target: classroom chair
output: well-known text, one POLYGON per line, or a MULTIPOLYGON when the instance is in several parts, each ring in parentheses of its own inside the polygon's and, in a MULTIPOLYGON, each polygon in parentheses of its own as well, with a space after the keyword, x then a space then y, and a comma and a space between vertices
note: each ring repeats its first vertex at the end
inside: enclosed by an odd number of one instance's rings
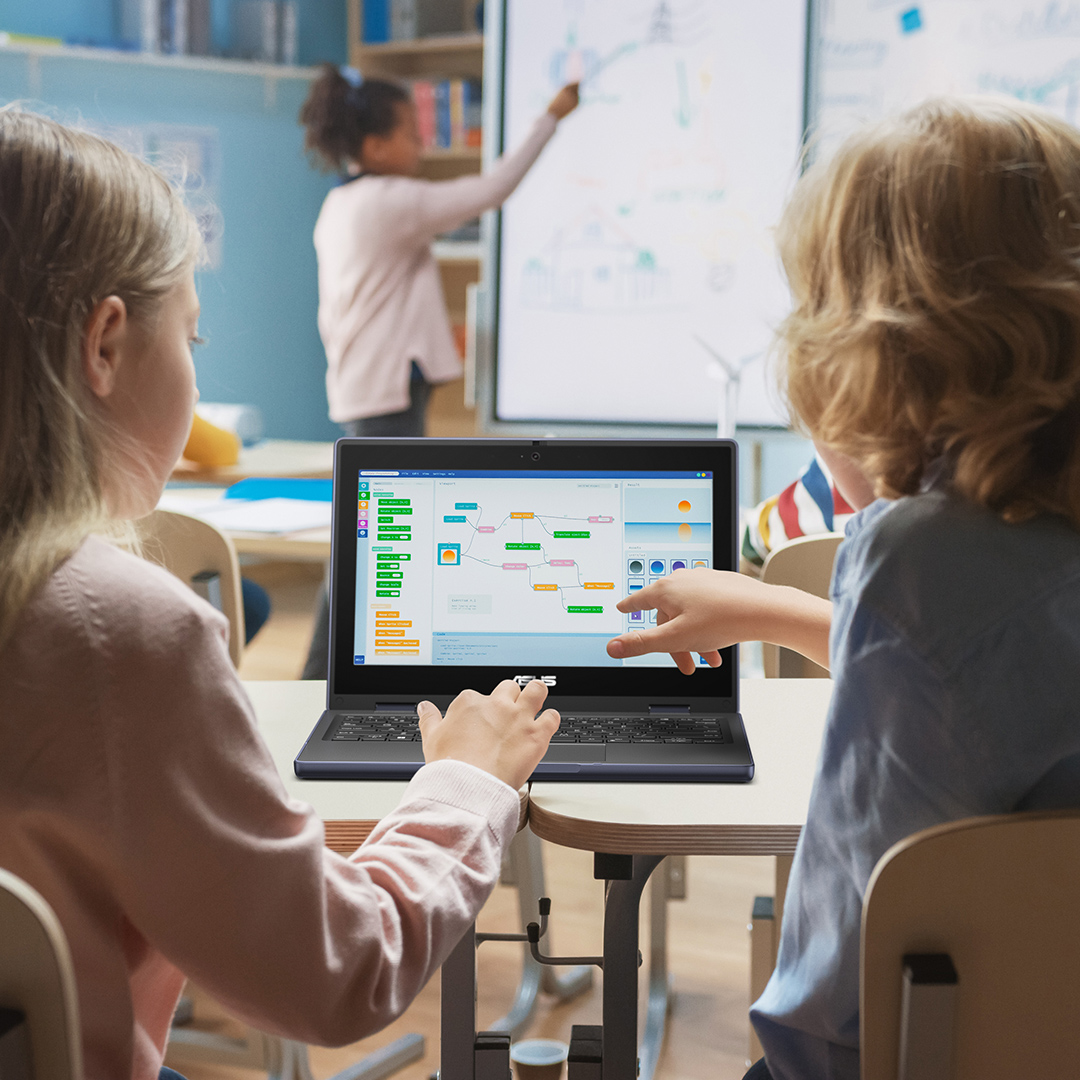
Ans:
POLYGON ((210 523, 184 513, 158 509, 138 522, 144 556, 160 565, 188 584, 222 611, 229 623, 229 652, 235 666, 239 666, 245 642, 245 630, 239 565, 234 545, 227 535, 210 523))
MULTIPOLYGON (((843 539, 843 534, 831 532, 796 538, 773 550, 766 559, 761 572, 761 579, 767 583, 793 587, 828 599, 833 566, 837 549, 843 539)), ((750 993, 751 1003, 759 997, 774 970, 782 920, 783 906, 792 860, 790 855, 776 856, 774 896, 755 896, 749 925, 751 954, 750 993)), ((762 643, 763 672, 767 678, 829 678, 829 671, 797 653, 769 643, 762 643)), ((749 1034, 751 1061, 761 1057, 761 1046, 751 1026, 749 1034)))
POLYGON ((1061 812, 1031 812, 966 819, 922 830, 895 845, 879 860, 867 887, 862 916, 860 1011, 862 1080, 1006 1080, 1076 1076, 1080 1068, 1080 998, 1076 979, 1080 968, 1080 810, 1061 812))
MULTIPOLYGON (((828 598, 835 554, 843 538, 843 534, 830 532, 793 539, 771 552, 763 564, 761 578, 765 583, 794 587, 823 598, 828 598)), ((765 642, 762 655, 765 677, 816 678, 829 678, 828 671, 797 653, 765 642)))
POLYGON ((39 893, 17 876, 0 868, 0 1074, 7 1080, 80 1080, 82 1073, 81 1048, 75 978, 70 951, 63 931, 55 913, 39 893))

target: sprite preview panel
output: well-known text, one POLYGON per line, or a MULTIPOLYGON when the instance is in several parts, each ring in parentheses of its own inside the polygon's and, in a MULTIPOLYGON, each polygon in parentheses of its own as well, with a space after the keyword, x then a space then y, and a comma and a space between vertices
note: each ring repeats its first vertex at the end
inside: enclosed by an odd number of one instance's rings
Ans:
POLYGON ((679 568, 712 567, 712 472, 461 471, 360 471, 357 484, 357 559, 354 664, 561 666, 674 666, 666 654, 615 661, 606 654, 606 642, 624 630, 655 625, 656 612, 619 613, 615 604, 624 596, 679 568))

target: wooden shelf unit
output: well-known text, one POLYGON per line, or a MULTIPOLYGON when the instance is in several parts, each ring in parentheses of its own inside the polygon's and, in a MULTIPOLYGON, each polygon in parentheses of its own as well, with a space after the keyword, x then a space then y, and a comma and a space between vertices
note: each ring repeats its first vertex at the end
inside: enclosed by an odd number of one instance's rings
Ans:
POLYGON ((483 71, 483 36, 474 32, 412 40, 377 43, 354 42, 349 53, 361 71, 375 75, 404 78, 433 75, 444 77, 481 78, 483 71))

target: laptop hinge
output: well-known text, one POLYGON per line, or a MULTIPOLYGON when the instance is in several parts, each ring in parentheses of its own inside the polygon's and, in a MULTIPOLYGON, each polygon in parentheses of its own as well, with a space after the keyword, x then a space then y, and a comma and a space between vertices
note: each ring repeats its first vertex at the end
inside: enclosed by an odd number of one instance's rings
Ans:
POLYGON ((686 714, 690 713, 691 709, 689 704, 671 705, 666 705, 662 704, 656 705, 650 704, 648 710, 650 714, 665 714, 669 713, 686 714))
POLYGON ((376 702, 374 707, 376 711, 397 712, 406 712, 415 713, 417 704, 408 702, 398 702, 382 703, 376 702))

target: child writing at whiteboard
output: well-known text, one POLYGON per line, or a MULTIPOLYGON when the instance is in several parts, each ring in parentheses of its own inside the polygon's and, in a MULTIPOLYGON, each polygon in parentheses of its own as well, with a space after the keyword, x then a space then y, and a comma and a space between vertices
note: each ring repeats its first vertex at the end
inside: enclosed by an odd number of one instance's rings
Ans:
POLYGON ((860 923, 863 894, 876 863, 893 844, 920 829, 971 816, 1080 805, 1080 132, 1047 112, 1016 102, 980 98, 936 101, 856 135, 802 178, 780 227, 781 251, 795 306, 782 328, 787 393, 793 412, 813 437, 846 501, 857 510, 838 553, 829 602, 734 574, 683 570, 619 602, 620 610, 659 609, 658 626, 612 640, 608 651, 617 658, 663 649, 689 674, 694 651, 716 665, 716 649, 740 640, 765 640, 796 649, 831 668, 835 682, 808 812, 789 883, 776 970, 751 1015, 766 1055, 748 1074, 766 1080, 858 1080, 860 923))
POLYGON ((330 418, 343 425, 350 436, 422 436, 429 385, 459 378, 462 370, 430 245, 434 238, 501 204, 514 190, 554 133, 557 125, 579 103, 576 83, 561 89, 520 147, 503 157, 485 174, 438 182, 417 178, 422 149, 415 107, 406 89, 392 82, 362 78, 355 69, 326 66, 312 86, 299 116, 306 129, 305 144, 325 166, 348 175, 348 181, 328 193, 314 232, 319 282, 319 328, 327 356, 327 389, 330 418))
POLYGON ((190 431, 197 394, 190 346, 197 341, 199 309, 193 274, 201 243, 196 221, 161 175, 103 139, 9 109, 0 111, 0 633, 0 867, 29 882, 53 908, 70 944, 78 999, 83 1067, 73 1073, 89 1080, 157 1080, 172 1016, 186 974, 255 1026, 308 1042, 344 1045, 376 1030, 401 1013, 446 957, 492 890, 520 817, 518 791, 543 754, 559 719, 550 709, 537 716, 547 692, 542 684, 501 683, 490 697, 466 692, 442 716, 431 702, 418 706, 426 761, 397 806, 348 859, 327 851, 322 824, 311 807, 288 796, 228 655, 225 619, 182 582, 104 538, 153 510, 190 431))

